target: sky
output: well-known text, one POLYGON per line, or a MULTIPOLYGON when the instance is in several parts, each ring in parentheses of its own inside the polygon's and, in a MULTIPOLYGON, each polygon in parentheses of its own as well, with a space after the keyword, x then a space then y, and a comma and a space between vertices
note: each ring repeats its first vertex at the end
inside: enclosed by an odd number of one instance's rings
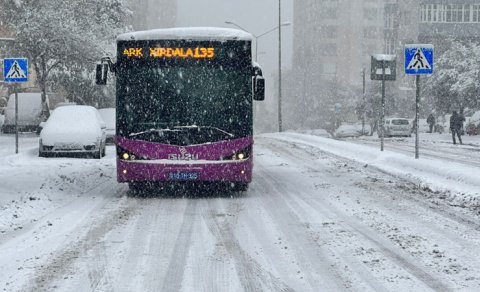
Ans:
MULTIPOLYGON (((234 28, 234 26, 225 23, 225 21, 230 21, 237 24, 249 32, 258 36, 271 29, 278 26, 278 0, 244 0, 240 1, 236 0, 178 0, 177 22, 177 26, 214 26, 234 28)), ((259 38, 258 57, 258 61, 266 72, 270 74, 278 70, 278 32, 274 31, 259 38)), ((282 0, 282 23, 288 22, 292 23, 292 25, 282 27, 282 58, 283 68, 290 67, 292 51, 293 5, 292 0, 282 0)), ((252 51, 255 52, 255 46, 252 51)))

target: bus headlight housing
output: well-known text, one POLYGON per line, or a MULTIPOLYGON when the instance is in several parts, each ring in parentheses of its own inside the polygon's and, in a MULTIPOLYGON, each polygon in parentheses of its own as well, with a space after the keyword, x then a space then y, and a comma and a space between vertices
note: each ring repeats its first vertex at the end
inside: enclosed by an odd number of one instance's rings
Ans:
POLYGON ((251 147, 248 147, 237 152, 232 155, 232 156, 221 159, 223 160, 236 160, 236 161, 248 159, 250 157, 251 151, 251 147))
POLYGON ((117 147, 117 155, 118 159, 125 160, 123 161, 128 161, 139 160, 139 157, 138 157, 127 150, 123 149, 119 147, 117 147))

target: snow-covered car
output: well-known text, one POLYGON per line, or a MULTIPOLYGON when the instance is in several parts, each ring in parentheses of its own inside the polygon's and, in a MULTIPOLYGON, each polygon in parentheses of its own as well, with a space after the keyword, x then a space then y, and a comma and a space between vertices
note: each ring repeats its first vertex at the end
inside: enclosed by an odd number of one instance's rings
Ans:
POLYGON ((404 118, 387 118, 384 123, 385 137, 404 136, 404 137, 411 136, 412 128, 411 128, 409 120, 404 118))
POLYGON ((335 130, 334 135, 337 138, 356 137, 358 137, 362 135, 361 131, 356 124, 342 124, 344 125, 340 125, 340 127, 335 130))
POLYGON ((106 125, 106 142, 109 143, 114 143, 114 140, 116 128, 115 129, 116 117, 115 108, 104 108, 98 110, 102 118, 106 125))
POLYGON ((69 154, 73 155, 82 154, 87 154, 92 155, 98 159, 105 155, 106 134, 105 132, 106 126, 97 109, 90 106, 63 106, 54 110, 49 118, 45 123, 40 135, 39 148, 39 156, 42 157, 52 156, 58 154, 69 154))

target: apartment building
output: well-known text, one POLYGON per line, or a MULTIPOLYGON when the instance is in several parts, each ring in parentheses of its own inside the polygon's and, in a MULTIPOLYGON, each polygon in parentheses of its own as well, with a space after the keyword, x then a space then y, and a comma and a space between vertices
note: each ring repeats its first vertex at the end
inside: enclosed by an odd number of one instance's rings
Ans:
POLYGON ((384 19, 385 27, 385 52, 397 55, 397 80, 395 83, 396 92, 395 94, 401 102, 410 102, 414 93, 414 78, 404 74, 404 45, 410 43, 420 43, 433 44, 435 48, 435 55, 439 56, 445 51, 450 41, 480 41, 480 0, 389 0, 385 5, 384 19))
MULTIPOLYGON (((327 116, 321 113, 332 109, 324 107, 336 95, 328 91, 335 91, 341 84, 353 87, 362 88, 362 71, 365 67, 368 73, 370 62, 370 55, 378 53, 382 53, 384 45, 384 0, 304 0, 294 2, 294 50, 292 75, 296 82, 291 82, 294 87, 292 97, 299 108, 298 112, 316 112, 320 115, 327 116)), ((352 100, 356 96, 351 96, 352 100)))
POLYGON ((134 30, 146 30, 151 29, 172 27, 175 26, 176 19, 177 7, 176 1, 166 0, 130 0, 130 7, 133 12, 132 18, 132 22, 134 30))

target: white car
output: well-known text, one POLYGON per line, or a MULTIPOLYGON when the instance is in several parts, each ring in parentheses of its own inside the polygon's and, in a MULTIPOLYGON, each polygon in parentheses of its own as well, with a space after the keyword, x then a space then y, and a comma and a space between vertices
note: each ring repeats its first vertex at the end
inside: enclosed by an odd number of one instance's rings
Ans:
POLYGON ((103 120, 106 124, 106 139, 107 143, 114 143, 114 140, 116 128, 116 112, 115 108, 104 108, 98 110, 103 120))
POLYGON ((359 125, 353 124, 344 124, 339 127, 339 128, 335 130, 334 135, 337 138, 356 137, 358 137, 362 135, 362 129, 357 126, 359 125))
MULTIPOLYGON (((42 100, 41 93, 18 93, 18 128, 20 132, 37 131, 38 126, 42 120, 42 100)), ((15 96, 16 95, 12 94, 9 99, 5 111, 5 119, 4 123, 2 127, 4 133, 15 133, 15 96)), ((48 103, 48 95, 47 97, 47 105, 48 103)))
POLYGON ((89 154, 98 159, 105 155, 106 134, 105 131, 106 126, 97 109, 90 106, 64 106, 55 109, 49 118, 44 124, 40 134, 39 151, 39 156, 44 157, 62 154, 69 154, 73 155, 82 154, 89 154))
POLYGON ((385 137, 390 137, 399 136, 410 137, 412 132, 412 128, 408 119, 402 118, 387 118, 384 123, 385 137))

